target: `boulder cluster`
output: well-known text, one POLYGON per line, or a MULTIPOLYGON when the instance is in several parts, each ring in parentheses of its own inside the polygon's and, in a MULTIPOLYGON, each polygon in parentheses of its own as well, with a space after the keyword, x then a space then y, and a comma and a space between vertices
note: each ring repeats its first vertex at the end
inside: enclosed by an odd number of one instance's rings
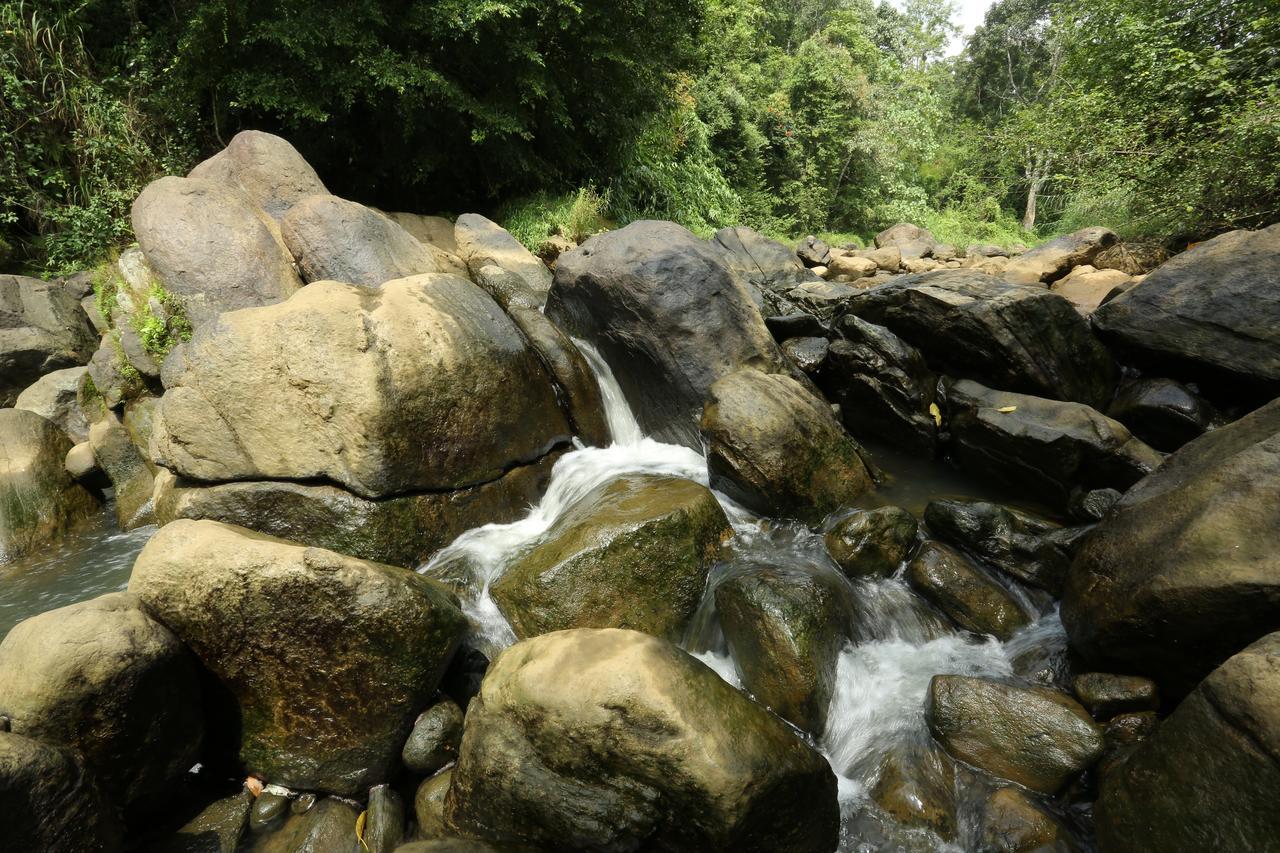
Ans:
POLYGON ((1149 270, 1136 268, 1113 232, 1093 227, 1021 252, 948 246, 910 223, 877 234, 874 248, 833 248, 811 236, 792 248, 740 227, 703 239, 671 222, 639 221, 538 258, 486 217, 387 213, 333 195, 288 141, 248 131, 188 174, 154 181, 132 207, 137 244, 102 269, 55 282, 0 276, 0 564, 49 546, 111 499, 121 528, 157 524, 124 590, 30 617, 0 641, 0 814, 12 849, 421 853, 500 850, 833 851, 848 839, 835 772, 817 746, 834 724, 840 655, 861 636, 865 585, 895 577, 941 630, 1013 647, 1041 615, 1060 607, 1073 658, 1018 663, 1006 679, 950 671, 934 675, 919 708, 930 737, 885 754, 868 799, 896 824, 979 851, 1076 850, 1092 834, 1105 851, 1273 849, 1280 829, 1280 400, 1280 228, 1226 233, 1149 270), (523 518, 573 448, 610 444, 602 390, 581 341, 604 358, 646 436, 706 453, 707 480, 634 473, 585 489, 482 590, 515 637, 491 662, 475 643, 475 577, 448 560, 414 572, 466 530, 523 518), (937 496, 918 515, 877 495, 893 485, 868 446, 946 463, 1013 496, 1014 505, 937 496), (745 565, 728 560, 744 512, 820 543, 822 566, 745 565), (741 690, 682 647, 708 611, 733 658, 741 690), (1091 802, 1094 828, 1081 833, 1080 812, 1091 802))

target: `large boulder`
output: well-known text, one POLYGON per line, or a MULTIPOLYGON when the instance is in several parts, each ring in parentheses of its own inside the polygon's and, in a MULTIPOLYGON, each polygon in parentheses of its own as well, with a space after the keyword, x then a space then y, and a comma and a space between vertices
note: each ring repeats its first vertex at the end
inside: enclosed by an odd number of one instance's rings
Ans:
POLYGON ((926 701, 926 716, 931 733, 951 756, 989 773, 1043 793, 1054 794, 1101 756, 1104 746, 1102 731, 1080 705, 1063 693, 1048 687, 1021 687, 986 678, 952 675, 937 675, 932 678, 926 701))
POLYGON ((372 287, 390 280, 439 271, 431 252, 399 225, 383 214, 360 204, 327 194, 308 196, 292 206, 281 222, 281 233, 307 282, 330 280, 372 287))
POLYGON ((932 456, 936 445, 938 426, 929 408, 935 404, 936 376, 930 371, 922 354, 884 327, 866 322, 853 315, 845 315, 835 325, 836 339, 832 341, 818 383, 831 400, 840 405, 843 422, 852 434, 862 439, 874 439, 932 456))
POLYGON ((482 267, 495 266, 520 278, 527 294, 539 305, 543 303, 552 284, 552 274, 545 264, 503 228, 480 214, 469 213, 459 216, 454 225, 454 237, 458 255, 467 265, 474 278, 482 267))
POLYGON ((0 275, 0 407, 14 406, 19 392, 53 370, 87 364, 98 345, 98 339, 74 294, 58 282, 48 282, 22 276, 0 275))
POLYGON ((15 559, 59 537, 74 524, 97 508, 97 499, 82 486, 76 483, 65 470, 64 461, 72 446, 70 440, 56 425, 34 413, 21 409, 0 409, 0 563, 15 559))
POLYGON ((1078 266, 1090 264, 1099 253, 1117 243, 1118 236, 1108 229, 1100 227, 1090 227, 1046 242, 1012 259, 1004 273, 1005 278, 1023 283, 1051 283, 1062 277, 1078 266))
POLYGON ((925 541, 907 568, 906 578, 912 587, 960 626, 975 633, 992 635, 1002 640, 1009 640, 1017 630, 1030 623, 1029 617, 1009 591, 961 554, 948 546, 934 541, 925 541))
POLYGON ((516 560, 491 587, 492 596, 507 617, 517 637, 523 638, 569 628, 627 628, 678 641, 702 598, 709 569, 732 532, 724 512, 709 489, 690 480, 652 475, 637 475, 616 479, 592 490, 561 515, 540 542, 516 560))
POLYGON ((987 476, 1021 490, 1047 504, 1065 508, 1074 489, 1127 488, 1161 465, 1162 455, 1134 437, 1123 426, 1086 405, 994 390, 967 379, 946 383, 945 397, 951 456, 960 467, 978 475, 987 476))
POLYGON ((443 217, 399 212, 387 212, 387 216, 420 242, 431 254, 440 272, 456 275, 465 278, 473 278, 466 262, 458 255, 459 249, 455 238, 453 222, 443 217))
POLYGON ((608 362, 645 431, 660 439, 701 447, 697 426, 710 387, 717 379, 747 365, 778 372, 788 371, 787 360, 770 334, 744 286, 725 265, 721 253, 680 226, 669 222, 643 221, 588 239, 583 245, 559 259, 546 313, 565 331, 596 346, 608 362))
POLYGON ((220 312, 284 301, 302 285, 276 224, 235 187, 205 179, 168 176, 151 183, 132 204, 132 227, 150 268, 166 290, 181 299, 187 317, 197 327, 215 318, 220 312))
POLYGON ((903 278, 852 296, 847 303, 847 311, 863 319, 886 327, 922 352, 933 369, 954 376, 975 379, 991 386, 1102 407, 1109 399, 1115 383, 1115 367, 1108 352, 1093 336, 1088 325, 1067 300, 1040 287, 1014 284, 971 270, 943 270, 903 278))
POLYGON ((238 726, 240 760, 249 772, 285 786, 353 795, 392 777, 415 716, 427 705, 464 632, 466 621, 453 600, 432 582, 413 572, 296 544, 210 521, 176 521, 160 529, 137 558, 128 587, 151 613, 178 635, 226 690, 238 710, 237 720, 210 720, 210 726, 238 726))
POLYGON ((931 255, 937 244, 934 235, 927 229, 908 223, 899 223, 878 233, 873 240, 877 249, 897 248, 903 260, 914 260, 931 255))
POLYGON ((513 522, 525 516, 546 490, 555 463, 563 454, 556 450, 535 463, 519 466, 496 480, 466 488, 405 494, 381 499, 367 499, 333 485, 268 480, 206 484, 176 477, 162 469, 157 476, 152 500, 157 523, 164 524, 175 519, 209 519, 247 527, 278 537, 396 566, 417 566, 469 529, 485 524, 513 522))
POLYGON ((725 376, 712 385, 700 427, 708 445, 708 464, 713 484, 758 512, 817 521, 839 508, 850 504, 874 485, 860 454, 860 448, 844 431, 827 405, 789 376, 762 373, 749 368, 725 376))
POLYGON ((1243 387, 1249 394, 1267 399, 1280 393, 1280 303, 1274 284, 1280 274, 1280 224, 1258 231, 1234 231, 1209 240, 1163 264, 1133 288, 1094 311, 1093 322, 1104 339, 1148 363, 1177 367, 1191 378, 1216 379, 1219 392, 1222 378, 1243 387))
POLYGON ((446 801, 447 818, 457 828, 502 840, 564 850, 626 849, 772 851, 828 853, 836 848, 839 830, 836 779, 825 759, 802 741, 780 720, 724 682, 714 671, 666 641, 632 631, 579 629, 545 635, 511 646, 495 660, 467 714, 461 751, 446 801))
POLYGON ((711 238, 712 245, 723 253, 725 263, 741 280, 762 293, 785 293, 807 282, 821 283, 821 279, 807 267, 790 247, 768 238, 749 228, 740 226, 720 229, 711 238))
POLYGON ((11 732, 78 750, 115 801, 126 806, 164 799, 179 779, 199 758, 204 726, 203 709, 194 660, 173 634, 143 611, 134 595, 113 592, 95 599, 46 612, 18 623, 0 643, 0 715, 9 718, 11 732))
POLYGON ((850 617, 843 587, 832 579, 811 571, 770 568, 743 572, 725 580, 715 587, 715 604, 720 624, 742 678, 743 685, 758 701, 799 728, 819 737, 823 733, 834 689, 839 652, 849 640, 848 624, 850 617))
POLYGON ((95 780, 85 769, 81 760, 68 750, 43 743, 18 734, 0 731, 0 814, 3 818, 5 847, 15 851, 39 851, 43 853, 112 853, 123 849, 121 825, 103 796, 95 780))
POLYGON ((925 508, 924 517, 931 534, 978 560, 1022 581, 1044 589, 1056 595, 1061 593, 1079 531, 1014 508, 972 499, 932 500, 925 508))
POLYGON ((194 167, 187 177, 206 180, 238 189, 255 205, 278 222, 294 204, 308 196, 328 192, 316 172, 286 139, 260 131, 248 130, 237 133, 225 148, 194 167))
POLYGON ((1114 662, 1120 670, 1150 675, 1174 695, 1185 692, 1228 656, 1261 636, 1280 629, 1280 504, 1274 499, 1280 487, 1280 404, 1280 400, 1183 446, 1154 473, 1130 489, 1085 542, 1072 564, 1061 614, 1073 646, 1096 662, 1114 662))
POLYGON ((165 388, 152 439, 152 453, 163 466, 193 480, 328 480, 368 499, 404 493, 461 489, 496 480, 513 467, 536 461, 571 433, 544 368, 510 319, 475 285, 452 276, 426 275, 393 281, 374 289, 335 282, 313 283, 280 305, 228 313, 213 325, 202 329, 166 362, 165 388))
POLYGON ((1101 780, 1094 813, 1100 848, 1106 851, 1274 850, 1280 837, 1280 811, 1274 807, 1280 794, 1280 633, 1270 634, 1238 653, 1207 677, 1154 732, 1123 760, 1109 765, 1101 780))
POLYGON ((54 371, 46 374, 18 395, 14 407, 31 411, 51 421, 63 430, 74 443, 84 442, 89 436, 89 419, 81 402, 80 390, 87 373, 87 367, 73 367, 54 371))

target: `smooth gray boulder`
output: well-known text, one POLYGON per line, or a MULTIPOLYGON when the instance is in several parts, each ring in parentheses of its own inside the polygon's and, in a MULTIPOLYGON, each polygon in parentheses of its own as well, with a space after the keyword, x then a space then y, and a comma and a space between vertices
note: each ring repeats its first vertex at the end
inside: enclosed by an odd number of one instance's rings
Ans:
POLYGON ((128 586, 152 615, 176 634, 229 694, 239 719, 208 721, 219 736, 238 735, 239 760, 249 772, 289 787, 354 795, 393 776, 416 714, 428 703, 461 638, 466 623, 453 598, 431 581, 411 571, 352 558, 209 521, 176 521, 162 527, 138 556, 128 586))
POLYGON ((253 203, 276 221, 281 220, 291 207, 308 196, 328 192, 316 172, 286 139, 254 129, 238 132, 223 149, 194 167, 187 177, 206 180, 236 188, 253 203))
POLYGON ((1280 629, 1280 504, 1274 498, 1280 488, 1280 404, 1279 400, 1183 446, 1155 472, 1130 489, 1082 545, 1069 574, 1061 612, 1072 645, 1098 667, 1151 676, 1170 696, 1185 693, 1222 661, 1261 636, 1280 629))
POLYGON ((783 373, 792 369, 769 332, 744 286, 723 263, 723 256, 707 243, 673 222, 641 221, 588 239, 582 246, 560 257, 547 304, 547 314, 562 330, 595 346, 609 364, 645 432, 659 439, 700 447, 697 425, 712 383, 746 365, 783 373))
POLYGON ((1013 258, 1005 269, 1004 275, 1007 279, 1024 283, 1051 283, 1062 277, 1078 266, 1090 264, 1098 254, 1118 242, 1118 236, 1108 229, 1100 227, 1088 227, 1043 243, 1013 258))
POLYGON ((87 367, 73 367, 53 371, 46 374, 25 389, 17 397, 13 407, 31 411, 53 422, 66 433, 73 443, 83 442, 89 438, 89 420, 81 403, 81 387, 87 374, 87 367))
POLYGON ((495 266, 516 276, 522 281, 524 290, 537 306, 543 304, 552 285, 552 274, 545 264, 502 227, 480 214, 469 213, 459 216, 454 225, 454 236, 458 255, 467 265, 474 278, 480 269, 486 266, 495 266))
POLYGON ((22 276, 0 275, 0 407, 14 406, 19 393, 46 374, 59 369, 88 364, 98 344, 98 339, 76 297, 59 282, 48 282, 22 276))
POLYGON ((308 196, 293 205, 282 219, 280 227, 285 243, 296 260, 306 282, 330 280, 371 287, 396 279, 440 271, 431 252, 399 225, 383 214, 363 205, 328 194, 308 196))
POLYGON ((142 805, 151 808, 174 792, 175 783, 200 759, 205 714, 194 660, 172 632, 146 614, 135 597, 124 592, 111 594, 42 613, 17 624, 0 643, 0 715, 8 717, 12 732, 79 751, 113 800, 124 806, 142 805))
POLYGON ((708 667, 666 641, 634 631, 579 629, 543 635, 509 647, 495 660, 468 711, 460 756, 446 798, 446 817, 454 827, 499 841, 568 850, 631 849, 777 851, 828 853, 838 846, 839 818, 835 776, 825 759, 796 736, 786 724, 733 688, 708 667))

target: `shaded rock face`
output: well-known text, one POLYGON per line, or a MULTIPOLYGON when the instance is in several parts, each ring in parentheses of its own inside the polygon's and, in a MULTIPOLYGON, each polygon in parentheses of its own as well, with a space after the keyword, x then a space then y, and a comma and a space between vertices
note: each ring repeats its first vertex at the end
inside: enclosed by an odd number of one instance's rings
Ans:
POLYGON ((31 411, 53 422, 66 433, 73 443, 83 442, 89 438, 89 421, 80 403, 80 388, 87 373, 86 367, 74 367, 54 371, 45 375, 22 391, 17 397, 14 407, 31 411))
POLYGON ((989 634, 1007 641, 1016 630, 1029 624, 1029 617, 1006 589, 958 552, 941 543, 926 541, 908 566, 906 577, 911 586, 963 628, 982 634, 989 634))
POLYGON ((909 557, 916 546, 918 523, 911 513, 898 507, 888 506, 854 513, 836 523, 823 537, 829 553, 843 572, 850 578, 878 576, 887 577, 894 575, 901 563, 909 557))
POLYGON ((260 838, 252 847, 253 853, 341 853, 361 853, 364 849, 355 833, 355 825, 359 815, 356 809, 349 803, 326 797, 304 813, 291 815, 280 829, 260 838))
POLYGON ((835 325, 836 339, 832 341, 818 384, 831 400, 840 405, 842 419, 847 429, 858 438, 872 438, 932 456, 937 442, 937 423, 928 408, 935 403, 936 377, 929 369, 922 354, 884 327, 866 322, 853 315, 845 315, 835 325))
POLYGON ((1159 698, 1156 684, 1149 679, 1136 676, 1092 672, 1079 674, 1072 681, 1072 690, 1084 705, 1096 719, 1106 720, 1121 714, 1159 710, 1159 698))
POLYGON ((812 267, 825 266, 831 258, 830 248, 826 242, 811 235, 803 239, 796 248, 796 255, 806 267, 812 267))
POLYGON ((0 815, 4 815, 5 845, 15 850, 49 853, 105 853, 122 849, 122 829, 93 779, 85 770, 81 761, 68 750, 48 745, 18 734, 0 732, 0 815))
POLYGON ((545 492, 554 464, 563 454, 555 450, 534 463, 514 468, 497 480, 467 488, 441 492, 427 492, 370 500, 336 486, 278 481, 260 481, 208 484, 177 478, 162 470, 156 480, 153 500, 157 523, 164 524, 175 519, 208 519, 248 527, 273 536, 379 562, 408 567, 418 566, 468 529, 489 523, 508 523, 523 517, 545 492))
POLYGON ((165 798, 176 781, 198 760, 203 732, 203 710, 194 661, 175 636, 141 609, 136 598, 126 593, 114 593, 40 614, 15 626, 0 644, 0 714, 9 718, 12 732, 79 751, 113 799, 126 806, 165 798))
POLYGON ((448 699, 444 699, 431 706, 418 717, 402 750, 401 757, 406 767, 412 772, 427 775, 433 774, 455 761, 463 727, 463 712, 456 703, 448 699))
POLYGON ((200 331, 166 363, 166 386, 151 443, 155 459, 181 476, 206 481, 269 479, 328 480, 370 499, 411 492, 459 489, 496 480, 512 467, 537 460, 570 433, 542 365, 511 320, 475 285, 452 276, 428 275, 393 281, 374 289, 331 282, 313 283, 282 305, 229 313, 200 331))
POLYGON ((87 364, 98 345, 98 339, 73 293, 57 282, 47 282, 22 276, 0 275, 0 407, 13 407, 19 393, 51 371, 87 364))
POLYGON ((525 291, 532 299, 533 304, 539 306, 543 304, 552 285, 552 274, 542 262, 507 231, 482 215, 472 213, 459 216, 454 226, 454 237, 459 255, 475 277, 480 269, 487 266, 495 266, 519 277, 525 291))
POLYGON ((236 134, 224 149, 194 167, 187 177, 205 180, 237 189, 268 215, 279 222, 291 207, 308 196, 328 192, 315 171, 289 142, 281 137, 259 131, 247 130, 236 134))
POLYGON ((74 524, 98 508, 98 500, 82 486, 75 482, 65 470, 64 461, 73 444, 56 425, 34 413, 21 409, 0 409, 0 563, 15 559, 59 537, 74 524))
POLYGON ((712 383, 745 365, 783 373, 790 368, 746 290, 723 263, 722 255, 709 244, 672 222, 641 221, 591 239, 559 259, 546 314, 568 333, 592 343, 607 360, 646 433, 662 440, 700 447, 697 424, 712 383))
POLYGON ((330 280, 372 287, 390 280, 439 271, 431 252, 400 226, 383 214, 360 204, 327 194, 309 196, 293 205, 281 221, 282 236, 307 282, 330 280))
POLYGON ((1172 452, 1206 432, 1212 425, 1216 415, 1214 408, 1181 383, 1168 379, 1144 378, 1122 386, 1108 409, 1109 416, 1123 423, 1142 440, 1159 450, 1172 452))
POLYGON ((708 447, 708 465, 713 484, 751 508, 764 513, 817 521, 871 489, 874 484, 859 454, 860 448, 843 430, 828 406, 790 377, 746 369, 719 380, 712 386, 702 421, 702 432, 708 447))
POLYGON ((172 836, 149 849, 157 853, 235 853, 248 825, 250 808, 253 802, 253 795, 245 788, 234 795, 215 801, 186 823, 172 836))
MULTIPOLYGON (((428 580, 412 572, 298 545, 211 521, 177 521, 163 527, 146 546, 134 566, 129 588, 158 620, 170 628, 192 650, 230 696, 238 711, 240 760, 248 771, 285 786, 353 795, 391 777, 416 714, 427 704, 464 631, 465 619, 449 596, 428 580)), ((210 721, 211 726, 228 726, 228 721, 210 721)))
POLYGON ((1073 489, 1127 488, 1161 465, 1163 456, 1131 435, 1125 427, 1085 405, 989 389, 971 380, 946 383, 945 394, 951 456, 961 468, 1002 482, 1044 502, 1066 508, 1073 489))
POLYGON ((819 374, 826 361, 829 351, 829 341, 824 337, 807 337, 805 338, 793 338, 782 342, 782 349, 787 358, 799 369, 808 376, 813 377, 819 374))
POLYGON ((716 611, 727 642, 742 675, 743 686, 763 705, 803 730, 818 735, 823 732, 834 687, 839 652, 848 640, 849 609, 843 588, 833 579, 809 572, 766 569, 739 574, 720 583, 715 590, 716 611))
POLYGON ((302 284, 274 221, 251 203, 239 189, 209 180, 168 176, 151 183, 132 204, 132 227, 150 268, 166 290, 182 299, 186 315, 198 327, 214 319, 220 312, 277 303, 290 297, 302 284))
POLYGON ((926 701, 926 714, 931 733, 951 756, 987 772, 1043 793, 1054 794, 1101 756, 1104 744, 1102 732, 1083 708, 1063 693, 1047 687, 1022 688, 989 679, 954 675, 935 675, 931 681, 926 701))
POLYGON ((1085 542, 1074 560, 1063 600, 1062 617, 1073 646, 1094 662, 1114 662, 1119 670, 1147 674, 1175 696, 1186 691, 1228 656, 1263 635, 1280 629, 1280 506, 1274 498, 1280 481, 1280 400, 1189 443, 1167 459, 1161 468, 1132 488, 1085 542))
POLYGON ((1275 807, 1280 787, 1280 636, 1274 632, 1232 657, 1210 675, 1125 760, 1109 765, 1101 780, 1094 812, 1101 849, 1144 851, 1185 850, 1270 850, 1280 836, 1280 812, 1275 807))
POLYGON ((767 851, 833 851, 838 844, 839 822, 835 777, 826 761, 797 737, 786 724, 724 682, 712 670, 669 643, 638 632, 582 629, 544 635, 509 647, 495 661, 467 715, 461 753, 446 800, 446 814, 452 826, 499 840, 527 843, 561 850, 636 849, 767 851))
POLYGON ((1030 283, 1050 283, 1060 278, 1077 266, 1090 264, 1100 252, 1116 244, 1118 236, 1107 228, 1091 227, 1043 243, 1011 260, 1004 273, 1005 277, 1015 281, 1030 283))
POLYGON ((432 839, 447 836, 450 832, 444 816, 445 802, 452 779, 453 771, 451 767, 422 782, 415 793, 414 806, 414 815, 418 824, 418 834, 419 838, 432 839))
POLYGON ((89 439, 93 454, 99 466, 109 478, 115 490, 115 510, 120 528, 127 530, 155 522, 152 502, 154 474, 125 427, 113 413, 108 412, 91 427, 89 439))
POLYGON ((1066 299, 1036 286, 1015 285, 972 270, 946 270, 904 277, 891 283, 855 294, 847 302, 847 312, 869 322, 882 325, 921 351, 933 369, 950 375, 975 379, 991 386, 1102 407, 1109 399, 1115 383, 1115 366, 1105 348, 1094 338, 1088 326, 1066 299))
POLYGON ((926 507, 924 517, 931 533, 974 558, 1020 580, 1059 595, 1071 562, 1077 531, 1013 508, 976 500, 942 500, 930 502, 926 507))
POLYGON ((701 484, 678 478, 645 475, 620 478, 597 487, 561 516, 538 545, 515 561, 492 586, 490 591, 520 639, 568 628, 628 628, 677 641, 702 598, 708 572, 733 530, 713 494, 701 484))
POLYGON ((808 269, 805 264, 790 247, 766 237, 746 227, 721 228, 711 239, 713 247, 723 253, 725 265, 744 282, 761 293, 785 293, 807 282, 821 282, 820 278, 808 269))
POLYGON ((1280 299, 1273 284, 1280 275, 1280 224, 1258 231, 1234 231, 1209 240, 1163 264, 1132 289, 1106 303, 1093 314, 1094 325, 1105 340, 1141 360, 1179 369, 1191 377, 1219 379, 1213 388, 1227 398, 1236 385, 1247 398, 1265 400, 1280 393, 1280 299))
POLYGON ((1078 849, 1063 823, 1021 790, 1011 787, 1002 787, 993 792, 983 805, 978 833, 978 852, 983 853, 1071 853, 1078 849))

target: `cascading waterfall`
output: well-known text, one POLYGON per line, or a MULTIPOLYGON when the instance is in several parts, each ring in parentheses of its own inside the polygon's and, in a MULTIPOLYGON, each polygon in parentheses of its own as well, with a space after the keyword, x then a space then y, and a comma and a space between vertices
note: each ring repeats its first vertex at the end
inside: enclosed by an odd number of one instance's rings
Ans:
MULTIPOLYGON (((1005 643, 957 632, 906 585, 900 575, 886 579, 847 581, 827 555, 821 536, 792 524, 763 522, 723 495, 715 493, 736 532, 727 560, 712 572, 702 604, 686 636, 684 646, 728 682, 741 689, 738 671, 714 617, 714 588, 722 579, 754 566, 792 566, 825 573, 850 586, 856 643, 846 646, 839 659, 836 685, 825 731, 810 740, 824 753, 838 776, 846 825, 844 851, 860 850, 847 828, 869 808, 868 793, 880 774, 883 759, 897 747, 928 741, 923 702, 932 675, 944 673, 1003 677, 1052 666, 1065 648, 1065 638, 1056 611, 1045 614, 1005 643)), ((608 364, 590 344, 576 341, 598 379, 613 443, 605 448, 578 446, 556 462, 545 497, 523 518, 513 523, 484 525, 463 534, 419 571, 427 571, 446 564, 466 566, 474 595, 463 606, 476 627, 476 644, 491 654, 516 641, 514 634, 488 591, 510 562, 537 542, 565 511, 601 484, 629 474, 655 474, 682 477, 707 485, 709 478, 705 456, 689 448, 646 438, 608 364)), ((914 849, 954 849, 923 830, 902 830, 914 849)))

